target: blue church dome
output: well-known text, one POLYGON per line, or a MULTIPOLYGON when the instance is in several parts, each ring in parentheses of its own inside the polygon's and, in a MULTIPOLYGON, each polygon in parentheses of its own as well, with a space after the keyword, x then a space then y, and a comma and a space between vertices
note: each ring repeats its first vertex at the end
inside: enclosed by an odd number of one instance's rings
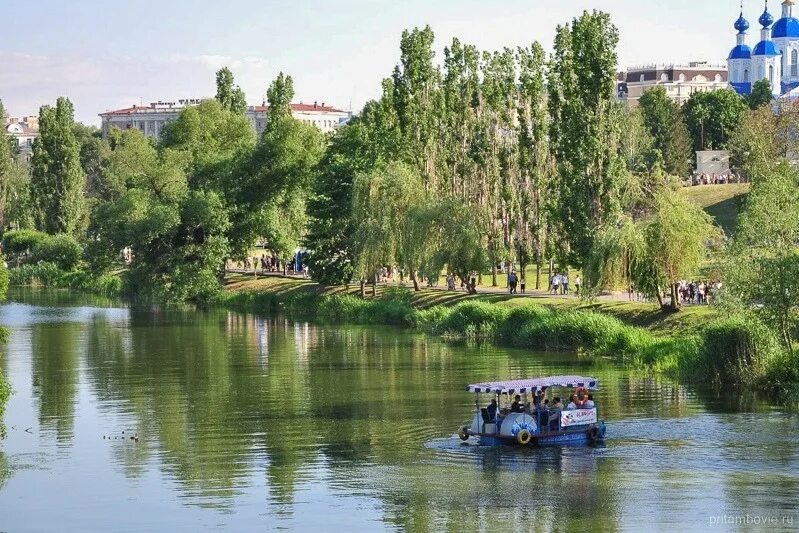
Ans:
POLYGON ((774 25, 772 31, 772 38, 799 38, 799 20, 793 17, 786 17, 778 20, 774 25))
POLYGON ((768 11, 767 6, 763 13, 759 18, 759 22, 764 28, 768 28, 774 21, 773 17, 768 11))
POLYGON ((745 44, 741 44, 732 49, 729 55, 728 59, 734 60, 735 59, 750 59, 752 54, 751 48, 745 44))
POLYGON ((756 56, 777 56, 781 55, 781 53, 772 41, 768 40, 769 41, 760 41, 755 47, 751 55, 756 56))
POLYGON ((748 21, 744 17, 742 11, 737 21, 735 22, 734 27, 739 33, 744 33, 748 30, 750 26, 748 21))

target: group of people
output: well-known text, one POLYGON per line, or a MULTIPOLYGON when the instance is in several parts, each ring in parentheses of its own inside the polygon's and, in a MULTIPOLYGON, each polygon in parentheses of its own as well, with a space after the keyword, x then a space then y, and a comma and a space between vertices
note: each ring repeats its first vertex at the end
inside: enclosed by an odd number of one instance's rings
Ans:
MULTIPOLYGON (((557 294, 564 295, 569 294, 571 289, 570 282, 570 278, 568 273, 555 273, 550 279, 550 283, 549 294, 557 294)), ((577 275, 574 281, 575 294, 579 296, 582 283, 581 277, 577 275)))
POLYGON ((536 418, 539 427, 553 429, 558 429, 560 413, 563 410, 592 409, 596 407, 593 397, 585 388, 580 387, 570 396, 569 403, 564 406, 563 400, 558 396, 554 397, 551 402, 546 396, 546 389, 537 392, 533 397, 532 403, 524 404, 520 395, 516 395, 509 409, 500 409, 496 399, 492 399, 486 409, 489 420, 495 422, 499 421, 509 413, 526 413, 536 418))
POLYGON ((708 174, 698 174, 694 176, 693 181, 694 186, 700 185, 721 184, 727 184, 736 178, 727 174, 708 174))
POLYGON ((683 280, 678 283, 678 293, 681 303, 704 305, 711 303, 716 294, 721 288, 721 282, 716 282, 712 284, 704 281, 696 281, 690 282, 683 280))

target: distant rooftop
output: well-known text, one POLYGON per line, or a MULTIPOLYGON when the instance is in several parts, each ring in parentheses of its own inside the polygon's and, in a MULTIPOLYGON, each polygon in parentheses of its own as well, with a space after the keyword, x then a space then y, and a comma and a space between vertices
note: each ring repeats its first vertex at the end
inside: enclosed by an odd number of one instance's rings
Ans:
MULTIPOLYGON (((187 107, 200 104, 204 99, 189 99, 176 102, 153 102, 146 106, 140 105, 133 105, 132 107, 115 110, 110 110, 100 114, 100 116, 117 116, 156 113, 160 113, 172 111, 179 111, 187 107)), ((346 112, 333 107, 318 103, 308 104, 301 102, 291 104, 292 111, 300 113, 310 112, 346 113, 346 112)), ((265 112, 270 108, 265 104, 258 106, 249 106, 248 110, 258 113, 265 112)))
POLYGON ((626 72, 630 72, 651 71, 655 70, 659 71, 680 70, 720 70, 727 71, 727 65, 719 65, 701 61, 694 61, 687 64, 660 64, 656 63, 650 64, 632 66, 627 68, 626 72))

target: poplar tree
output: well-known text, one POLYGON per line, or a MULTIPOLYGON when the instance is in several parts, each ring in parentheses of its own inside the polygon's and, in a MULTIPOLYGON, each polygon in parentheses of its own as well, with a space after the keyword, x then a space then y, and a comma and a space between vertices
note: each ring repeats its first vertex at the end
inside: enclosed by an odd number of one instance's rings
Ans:
POLYGON ((229 68, 225 67, 216 72, 216 83, 217 87, 216 100, 220 102, 225 109, 237 114, 245 114, 247 110, 246 96, 243 91, 238 85, 234 85, 234 77, 229 68))
POLYGON ((549 72, 550 146, 557 161, 557 170, 553 184, 553 218, 562 232, 561 253, 568 263, 579 267, 588 256, 598 229, 617 215, 620 208, 619 195, 625 169, 619 148, 621 111, 615 97, 618 31, 606 13, 595 11, 584 13, 569 24, 557 28, 554 50, 549 72))
POLYGON ((34 142, 31 164, 31 197, 34 209, 34 218, 38 229, 51 234, 62 233, 79 234, 85 222, 85 197, 86 177, 80 163, 80 148, 74 133, 74 107, 68 99, 62 97, 57 100, 55 107, 45 106, 41 108, 39 117, 40 137, 34 142))

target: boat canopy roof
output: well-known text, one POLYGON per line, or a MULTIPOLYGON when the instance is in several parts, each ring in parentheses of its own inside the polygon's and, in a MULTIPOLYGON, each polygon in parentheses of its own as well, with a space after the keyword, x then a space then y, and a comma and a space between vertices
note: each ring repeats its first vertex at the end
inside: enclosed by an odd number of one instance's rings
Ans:
POLYGON ((555 386, 573 388, 580 387, 584 387, 590 390, 598 390, 598 381, 596 378, 579 376, 554 376, 550 377, 534 378, 521 380, 489 382, 468 385, 467 390, 474 393, 519 394, 534 392, 555 386))

